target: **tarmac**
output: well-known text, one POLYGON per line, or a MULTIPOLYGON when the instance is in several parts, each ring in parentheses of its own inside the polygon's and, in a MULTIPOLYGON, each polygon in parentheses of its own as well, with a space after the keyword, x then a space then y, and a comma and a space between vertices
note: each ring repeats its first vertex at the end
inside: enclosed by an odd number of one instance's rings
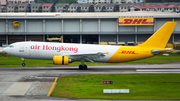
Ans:
MULTIPOLYGON (((88 70, 79 70, 77 66, 71 66, 51 67, 1 67, 0 70, 0 101, 57 101, 61 100, 66 101, 82 101, 86 100, 87 101, 91 101, 92 99, 77 99, 63 98, 49 97, 47 96, 54 82, 55 78, 68 75, 72 75, 93 74, 147 74, 176 74, 180 74, 180 63, 175 63, 173 64, 151 64, 131 65, 112 65, 92 66, 88 66, 88 70)), ((108 100, 103 100, 93 99, 95 101, 110 101, 108 100)))
MULTIPOLYGON (((92 74, 142 74, 146 73, 151 74, 163 74, 172 73, 170 74, 176 73, 180 74, 180 63, 175 63, 173 64, 156 64, 128 65, 113 65, 93 66, 89 66, 88 70, 79 70, 77 66, 72 66, 64 67, 66 66, 56 67, 5 67, 1 67, 0 70, 0 101, 52 101, 57 101, 61 100, 66 101, 82 101, 87 100, 85 101, 90 101, 93 99, 74 99, 64 98, 46 97, 49 92, 52 86, 55 79, 56 78, 61 76, 70 75, 92 74)), ((111 101, 109 100, 102 100, 94 99, 94 101, 111 101)), ((4 47, 0 47, 0 52, 2 52, 4 47)), ((177 52, 180 50, 175 50, 172 52, 177 52)))

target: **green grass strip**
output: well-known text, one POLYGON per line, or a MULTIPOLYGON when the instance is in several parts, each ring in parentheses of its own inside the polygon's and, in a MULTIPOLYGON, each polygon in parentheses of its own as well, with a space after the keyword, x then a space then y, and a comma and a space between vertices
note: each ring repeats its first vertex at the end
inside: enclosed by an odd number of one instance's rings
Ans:
POLYGON ((98 75, 75 75, 60 77, 56 86, 52 94, 53 97, 58 97, 88 99, 110 99, 131 100, 180 100, 180 74, 114 74, 100 75, 96 74, 98 75), (131 90, 129 94, 107 94, 103 93, 103 89, 127 89, 131 90), (104 80, 113 80, 113 84, 102 84, 103 79, 104 80))

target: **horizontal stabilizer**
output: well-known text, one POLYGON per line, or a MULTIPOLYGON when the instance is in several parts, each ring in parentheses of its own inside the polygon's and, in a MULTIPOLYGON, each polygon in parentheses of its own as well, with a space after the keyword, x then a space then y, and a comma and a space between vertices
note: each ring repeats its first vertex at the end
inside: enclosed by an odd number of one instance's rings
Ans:
POLYGON ((170 50, 163 50, 153 49, 151 52, 151 54, 156 55, 160 54, 165 52, 172 51, 172 49, 170 50))

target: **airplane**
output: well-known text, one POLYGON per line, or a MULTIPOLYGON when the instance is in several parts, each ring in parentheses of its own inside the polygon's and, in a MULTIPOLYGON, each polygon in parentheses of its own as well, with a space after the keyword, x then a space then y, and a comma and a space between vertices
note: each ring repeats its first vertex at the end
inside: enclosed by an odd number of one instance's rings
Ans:
POLYGON ((88 66, 83 63, 86 62, 94 62, 113 63, 124 62, 138 60, 147 58, 155 56, 166 53, 172 52, 173 50, 165 47, 177 23, 178 22, 167 22, 157 31, 148 39, 143 43, 139 45, 135 46, 123 46, 105 45, 101 45, 83 44, 63 43, 43 42, 36 42, 32 41, 18 42, 11 44, 7 47, 3 49, 4 52, 10 55, 22 58, 23 61, 22 66, 26 66, 25 65, 24 59, 36 59, 49 60, 53 60, 54 65, 68 65, 68 63, 71 63, 75 61, 79 61, 82 63, 78 66, 80 70, 86 70, 88 66))

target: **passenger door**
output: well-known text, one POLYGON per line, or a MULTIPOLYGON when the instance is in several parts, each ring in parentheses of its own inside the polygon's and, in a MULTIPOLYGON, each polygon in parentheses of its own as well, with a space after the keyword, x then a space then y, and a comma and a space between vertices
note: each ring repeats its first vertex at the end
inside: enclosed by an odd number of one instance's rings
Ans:
POLYGON ((25 58, 29 58, 29 55, 27 47, 25 44, 26 43, 21 43, 19 47, 19 52, 21 56, 25 58))
POLYGON ((23 43, 21 43, 19 47, 19 52, 24 52, 24 48, 25 44, 23 43))

